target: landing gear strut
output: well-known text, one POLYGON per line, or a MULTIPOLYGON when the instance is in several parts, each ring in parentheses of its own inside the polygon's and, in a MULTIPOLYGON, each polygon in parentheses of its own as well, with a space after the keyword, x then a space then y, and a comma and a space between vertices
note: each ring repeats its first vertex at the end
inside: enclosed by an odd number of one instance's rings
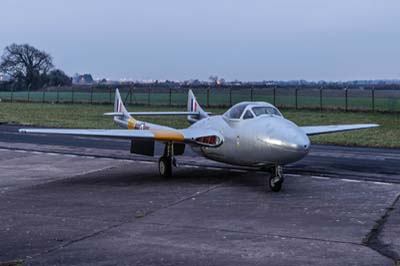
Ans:
POLYGON ((173 155, 173 144, 171 143, 167 143, 165 146, 164 153, 162 157, 160 157, 159 162, 159 172, 162 177, 167 178, 171 177, 172 175, 172 167, 173 165, 176 166, 176 161, 173 155))
POLYGON ((284 181, 283 170, 282 166, 279 166, 279 165, 270 169, 270 175, 268 183, 269 185, 270 190, 274 192, 278 192, 281 190, 283 181, 284 181))

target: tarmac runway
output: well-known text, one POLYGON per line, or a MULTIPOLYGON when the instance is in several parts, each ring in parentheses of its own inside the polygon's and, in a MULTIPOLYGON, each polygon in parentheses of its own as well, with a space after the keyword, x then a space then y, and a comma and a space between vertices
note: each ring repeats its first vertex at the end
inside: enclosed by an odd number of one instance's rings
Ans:
POLYGON ((190 150, 178 159, 179 165, 173 178, 166 180, 158 176, 156 159, 129 154, 129 141, 89 139, 62 136, 24 135, 17 133, 17 127, 2 125, 0 132, 0 265, 20 265, 320 265, 394 265, 400 258, 400 212, 398 199, 400 195, 400 150, 315 145, 306 159, 285 168, 287 174, 282 193, 266 192, 265 173, 213 162, 196 156, 190 150))

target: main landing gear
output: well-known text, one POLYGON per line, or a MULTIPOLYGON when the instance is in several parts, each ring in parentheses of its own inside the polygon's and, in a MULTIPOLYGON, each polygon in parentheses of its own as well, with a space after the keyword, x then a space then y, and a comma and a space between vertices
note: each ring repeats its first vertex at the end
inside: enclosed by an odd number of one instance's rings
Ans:
POLYGON ((173 147, 172 143, 169 143, 165 145, 164 153, 162 157, 160 157, 159 162, 159 172, 162 177, 167 178, 171 177, 172 175, 172 166, 175 166, 176 168, 176 160, 174 157, 173 151, 173 147))
POLYGON ((282 166, 278 166, 280 165, 273 167, 270 170, 270 174, 269 178, 268 183, 270 190, 274 192, 278 192, 281 190, 283 181, 284 181, 283 170, 282 166))

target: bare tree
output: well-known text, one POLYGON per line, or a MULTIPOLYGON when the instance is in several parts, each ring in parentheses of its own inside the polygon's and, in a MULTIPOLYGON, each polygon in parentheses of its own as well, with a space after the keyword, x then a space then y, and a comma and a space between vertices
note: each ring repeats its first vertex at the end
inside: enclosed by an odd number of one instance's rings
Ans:
POLYGON ((18 81, 23 82, 26 87, 29 88, 35 89, 41 86, 41 81, 42 77, 46 76, 48 71, 53 68, 52 57, 48 53, 39 50, 34 47, 27 44, 23 44, 19 45, 14 43, 10 45, 5 48, 4 53, 1 58, 0 71, 9 74, 14 80, 18 81))

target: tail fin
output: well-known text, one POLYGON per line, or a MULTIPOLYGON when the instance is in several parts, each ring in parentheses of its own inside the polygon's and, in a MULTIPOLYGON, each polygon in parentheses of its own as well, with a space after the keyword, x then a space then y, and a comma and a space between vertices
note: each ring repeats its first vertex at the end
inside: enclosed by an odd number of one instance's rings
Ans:
POLYGON ((126 109, 121 98, 120 94, 118 89, 116 89, 115 94, 114 111, 116 113, 122 114, 124 118, 129 118, 131 117, 127 110, 126 109))
POLYGON ((208 114, 202 109, 192 91, 193 90, 189 90, 188 94, 187 111, 190 112, 196 112, 199 114, 197 115, 189 115, 188 114, 187 119, 190 123, 194 123, 204 118, 208 117, 208 114))

